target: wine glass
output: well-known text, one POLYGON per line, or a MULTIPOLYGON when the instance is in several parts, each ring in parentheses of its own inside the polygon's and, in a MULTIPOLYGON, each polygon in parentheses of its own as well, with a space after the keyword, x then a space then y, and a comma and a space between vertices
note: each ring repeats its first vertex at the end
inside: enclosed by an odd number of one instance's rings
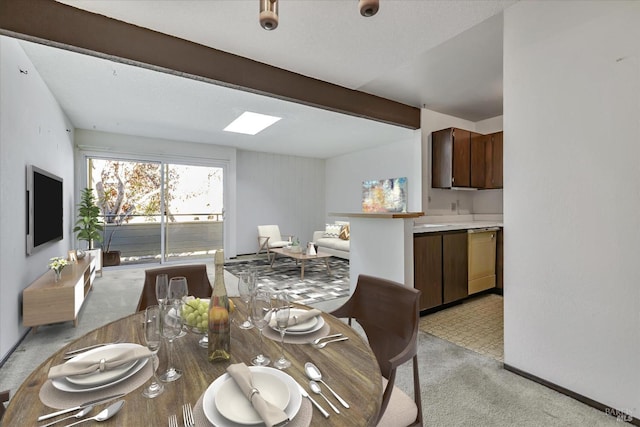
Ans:
POLYGON ((146 307, 144 318, 144 340, 148 349, 152 352, 151 358, 152 368, 152 376, 151 383, 143 390, 142 395, 148 398, 153 398, 163 393, 164 389, 164 385, 158 381, 155 363, 157 354, 159 350, 161 340, 160 329, 160 307, 156 305, 146 307))
POLYGON ((159 305, 161 306, 165 304, 167 298, 168 288, 168 274, 158 274, 156 277, 156 289, 155 287, 156 297, 159 305))
MULTIPOLYGON (((183 301, 188 295, 188 286, 186 277, 179 276, 177 277, 172 277, 169 281, 167 296, 168 299, 174 300, 178 300, 183 301)), ((186 335, 186 331, 181 330, 178 337, 182 337, 186 335)))
POLYGON ((291 366, 291 362, 284 357, 284 338, 286 329, 289 323, 290 311, 290 300, 287 293, 283 291, 277 294, 273 302, 273 314, 276 321, 276 325, 281 337, 281 355, 279 359, 274 362, 274 367, 281 369, 285 369, 291 366))
POLYGON ((160 307, 160 316, 161 320, 160 324, 162 337, 168 340, 169 344, 169 361, 167 370, 160 376, 160 380, 167 382, 175 381, 182 376, 182 372, 174 367, 173 356, 173 342, 179 335, 182 330, 183 325, 181 312, 182 304, 182 300, 178 299, 168 299, 166 303, 160 307))
POLYGON ((167 298, 175 300, 177 299, 181 300, 188 295, 188 288, 187 279, 181 276, 179 277, 172 277, 169 281, 168 291, 167 298))
MULTIPOLYGON (((241 272, 238 276, 238 287, 239 295, 241 299, 245 304, 249 304, 252 295, 255 290, 255 284, 256 278, 255 273, 251 272, 241 272)), ((251 318, 248 312, 247 319, 238 326, 242 329, 250 329, 254 327, 251 321, 251 318)))
POLYGON ((265 366, 270 364, 271 360, 263 354, 263 337, 262 330, 267 325, 271 312, 271 300, 269 292, 262 290, 256 290, 255 294, 252 296, 250 304, 250 315, 253 325, 259 330, 260 336, 260 353, 252 360, 252 364, 258 366, 265 366))

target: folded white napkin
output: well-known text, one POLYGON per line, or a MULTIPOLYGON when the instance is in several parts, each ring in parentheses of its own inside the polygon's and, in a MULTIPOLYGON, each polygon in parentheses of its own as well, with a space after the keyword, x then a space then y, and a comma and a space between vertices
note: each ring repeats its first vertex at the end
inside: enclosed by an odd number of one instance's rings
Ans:
MULTIPOLYGON (((289 318, 288 327, 304 323, 310 319, 319 315, 322 313, 320 309, 312 309, 301 313, 298 311, 291 313, 289 318)), ((273 328, 277 328, 277 323, 275 317, 275 313, 271 319, 269 325, 273 328)))
POLYGON ((97 352, 93 355, 86 356, 79 360, 71 360, 63 364, 51 367, 48 375, 49 379, 92 373, 116 368, 125 364, 145 358, 149 358, 152 354, 146 347, 135 347, 133 348, 111 349, 107 358, 104 357, 104 353, 97 352))
POLYGON ((286 413, 261 397, 258 390, 252 386, 252 374, 248 367, 243 363, 238 363, 228 366, 227 371, 236 382, 240 388, 242 392, 247 398, 265 423, 267 427, 281 426, 287 423, 289 419, 286 413))

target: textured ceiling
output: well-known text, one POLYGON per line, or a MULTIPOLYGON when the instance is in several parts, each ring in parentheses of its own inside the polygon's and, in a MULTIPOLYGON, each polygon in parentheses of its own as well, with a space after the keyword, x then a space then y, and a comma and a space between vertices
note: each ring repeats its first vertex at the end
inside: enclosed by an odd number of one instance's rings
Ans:
MULTIPOLYGON (((280 0, 280 21, 277 30, 267 32, 258 25, 258 0, 206 1, 169 0, 105 1, 63 0, 66 4, 236 54, 308 76, 418 107, 424 107, 469 120, 476 121, 502 114, 502 11, 515 1, 489 1, 381 0, 380 12, 372 18, 361 18, 355 0, 280 0)), ((304 156, 325 158, 412 137, 414 131, 300 105, 44 46, 23 42, 25 50, 76 127, 162 138, 235 146, 239 148, 304 156), (245 109, 281 116, 285 119, 255 137, 229 134, 220 130, 245 109)))

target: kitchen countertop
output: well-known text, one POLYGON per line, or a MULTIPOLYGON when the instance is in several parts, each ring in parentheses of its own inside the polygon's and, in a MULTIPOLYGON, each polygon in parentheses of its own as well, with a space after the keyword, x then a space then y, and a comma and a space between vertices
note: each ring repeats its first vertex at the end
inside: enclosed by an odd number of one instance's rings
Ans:
POLYGON ((415 224, 413 228, 414 234, 447 231, 464 230, 495 227, 503 227, 502 221, 469 221, 465 222, 458 222, 436 223, 425 223, 415 224))
POLYGON ((423 216, 425 212, 382 212, 378 213, 366 212, 353 212, 351 213, 329 213, 329 216, 336 217, 366 218, 383 219, 411 218, 415 218, 423 216))

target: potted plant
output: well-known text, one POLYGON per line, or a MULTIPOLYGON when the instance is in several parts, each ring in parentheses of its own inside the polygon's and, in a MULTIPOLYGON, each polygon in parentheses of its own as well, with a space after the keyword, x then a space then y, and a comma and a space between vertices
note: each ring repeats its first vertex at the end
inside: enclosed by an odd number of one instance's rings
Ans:
POLYGON ((105 225, 103 230, 103 243, 106 239, 106 245, 103 244, 103 265, 108 266, 113 266, 120 265, 120 251, 116 250, 112 251, 110 248, 113 236, 117 229, 130 219, 136 207, 125 198, 123 182, 118 177, 118 186, 110 191, 106 191, 101 181, 95 186, 99 196, 100 207, 104 216, 105 225), (110 228, 108 238, 104 235, 108 230, 110 228))
POLYGON ((104 228, 99 219, 100 211, 96 204, 93 192, 91 188, 86 188, 82 190, 81 201, 78 205, 78 217, 73 232, 77 233, 77 239, 87 241, 88 247, 89 250, 93 250, 94 241, 101 242, 103 241, 103 237, 102 233, 104 228))
POLYGON ((103 241, 103 237, 102 233, 104 229, 103 225, 99 219, 100 215, 100 211, 97 205, 93 192, 91 188, 86 188, 82 190, 80 203, 78 205, 78 215, 73 232, 75 232, 78 240, 83 240, 87 241, 87 250, 82 249, 78 250, 78 257, 79 259, 84 257, 85 252, 94 257, 96 271, 102 273, 102 261, 101 248, 95 248, 94 243, 103 241))
MULTIPOLYGON (((103 248, 103 264, 106 266, 115 266, 120 265, 120 258, 121 252, 118 250, 111 251, 110 248, 113 236, 118 227, 122 225, 122 221, 117 219, 110 222, 110 224, 114 225, 110 231, 106 244, 103 248)), ((106 226, 105 231, 106 233, 106 226)))

